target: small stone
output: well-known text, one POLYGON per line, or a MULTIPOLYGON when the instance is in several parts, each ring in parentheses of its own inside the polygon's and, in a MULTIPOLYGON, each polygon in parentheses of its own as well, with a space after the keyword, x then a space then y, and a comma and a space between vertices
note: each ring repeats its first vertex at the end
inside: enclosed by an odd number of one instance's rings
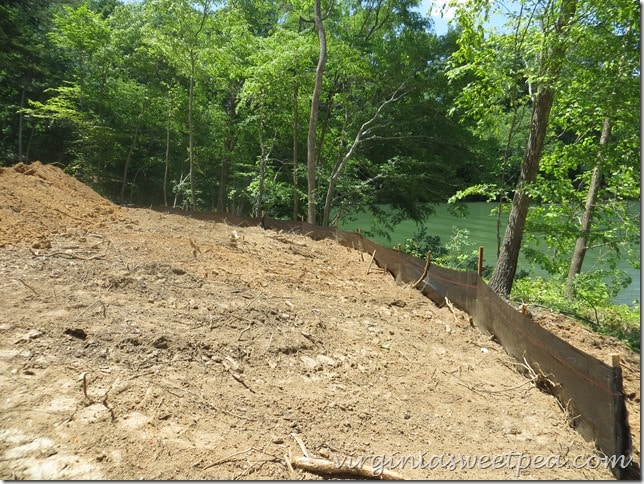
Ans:
POLYGON ((320 364, 327 365, 334 367, 336 365, 336 361, 332 358, 328 356, 324 355, 317 355, 317 360, 320 364))
POLYGON ((307 368, 311 370, 315 370, 319 368, 319 364, 318 361, 310 357, 304 355, 300 357, 301 360, 307 368))
POLYGON ((69 328, 65 329, 64 334, 83 340, 87 339, 87 335, 86 333, 83 329, 79 328, 69 328))
POLYGON ((153 347, 159 349, 168 349, 168 339, 164 336, 159 336, 152 344, 153 347))
POLYGON ((43 335, 42 331, 35 329, 30 331, 26 334, 26 335, 28 339, 33 340, 43 335))

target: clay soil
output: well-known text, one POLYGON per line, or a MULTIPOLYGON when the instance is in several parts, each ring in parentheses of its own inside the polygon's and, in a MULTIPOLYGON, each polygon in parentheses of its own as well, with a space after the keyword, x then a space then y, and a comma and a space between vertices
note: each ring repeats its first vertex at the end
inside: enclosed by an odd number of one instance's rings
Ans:
MULTIPOLYGON (((559 456, 562 460, 599 453, 572 428, 558 403, 519 373, 503 349, 469 323, 469 315, 437 305, 368 263, 369 257, 331 241, 314 241, 300 235, 230 225, 141 209, 127 209, 112 204, 56 167, 35 163, 0 170, 0 479, 320 479, 320 475, 290 466, 290 459, 303 453, 332 460, 350 456, 415 457, 395 470, 405 478, 446 479, 613 479, 606 468, 533 466, 518 473, 516 467, 448 465, 450 456, 559 456), (434 468, 420 468, 422 454, 434 468), (442 454, 446 465, 438 466, 435 456, 442 454)), ((590 333, 570 320, 544 313, 534 317, 572 343, 601 358, 614 351, 622 355, 637 461, 639 457, 639 357, 616 341, 590 333)))

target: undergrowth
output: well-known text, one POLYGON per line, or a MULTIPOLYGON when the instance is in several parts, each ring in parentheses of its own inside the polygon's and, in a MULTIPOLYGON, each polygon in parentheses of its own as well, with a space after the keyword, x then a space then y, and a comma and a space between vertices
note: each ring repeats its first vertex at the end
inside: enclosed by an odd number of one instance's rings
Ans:
MULTIPOLYGON (((565 282, 553 276, 548 279, 538 278, 522 278, 515 281, 512 292, 512 299, 521 302, 541 305, 566 315, 572 316, 597 333, 614 337, 622 341, 635 352, 640 353, 641 330, 640 325, 640 304, 631 306, 614 304, 607 292, 601 297, 588 298, 581 296, 574 298, 565 296, 565 282)), ((602 294, 601 288, 597 288, 593 295, 602 294)))

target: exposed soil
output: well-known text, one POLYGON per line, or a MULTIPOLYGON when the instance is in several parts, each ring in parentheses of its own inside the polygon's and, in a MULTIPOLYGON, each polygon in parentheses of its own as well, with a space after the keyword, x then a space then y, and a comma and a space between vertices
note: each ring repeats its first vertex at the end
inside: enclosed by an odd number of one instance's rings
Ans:
MULTIPOLYGON (((313 241, 303 236, 227 225, 146 210, 117 207, 57 168, 36 163, 0 170, 0 479, 312 479, 320 476, 288 465, 288 455, 303 455, 298 438, 315 457, 370 456, 433 456, 502 456, 510 453, 567 458, 596 455, 597 451, 569 426, 559 404, 516 371, 515 364, 501 348, 469 323, 469 315, 437 306, 407 285, 400 285, 369 263, 369 258, 331 241, 313 241)), ((543 313, 534 317, 565 339, 602 359, 613 351, 622 355, 633 437, 639 461, 640 358, 615 340, 593 334, 568 319, 543 313)), ((517 468, 495 466, 419 468, 409 463, 396 471, 408 478, 449 479, 507 479, 517 477, 517 468)), ((541 466, 520 470, 520 479, 612 479, 607 469, 541 466)))

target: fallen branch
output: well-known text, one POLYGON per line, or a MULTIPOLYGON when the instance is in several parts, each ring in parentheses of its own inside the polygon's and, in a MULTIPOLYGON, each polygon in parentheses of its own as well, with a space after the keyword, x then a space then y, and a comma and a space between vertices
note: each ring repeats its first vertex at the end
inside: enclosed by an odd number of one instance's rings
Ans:
POLYGON ((308 452, 303 442, 299 436, 295 433, 291 433, 290 435, 296 442, 299 446, 304 456, 308 458, 309 456, 308 452))
POLYGON ((339 475, 343 476, 350 475, 369 479, 390 480, 406 480, 402 475, 393 471, 386 469, 375 468, 365 464, 359 467, 347 464, 346 462, 336 462, 326 459, 301 456, 292 458, 291 465, 295 467, 318 474, 335 476, 339 475))
POLYGON ((30 249, 33 255, 37 257, 50 257, 59 256, 64 258, 81 260, 86 261, 96 260, 99 259, 104 260, 105 256, 104 254, 98 254, 93 256, 85 257, 73 254, 74 253, 60 252, 54 252, 45 254, 41 254, 37 251, 32 250, 30 249))
POLYGON ((105 306, 100 299, 97 299, 89 305, 79 314, 76 317, 73 321, 75 322, 84 314, 91 308, 98 303, 102 304, 103 312, 103 317, 105 317, 105 306))

